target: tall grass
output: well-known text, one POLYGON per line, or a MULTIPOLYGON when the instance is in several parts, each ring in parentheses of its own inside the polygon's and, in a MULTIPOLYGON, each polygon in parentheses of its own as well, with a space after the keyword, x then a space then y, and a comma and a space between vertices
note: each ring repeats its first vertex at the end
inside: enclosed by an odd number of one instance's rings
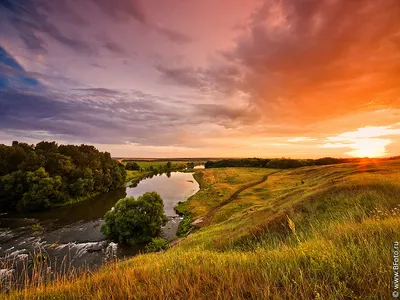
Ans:
POLYGON ((282 245, 274 250, 267 250, 260 247, 252 251, 230 251, 222 253, 211 251, 201 251, 195 250, 183 251, 179 248, 160 254, 141 255, 126 262, 112 264, 93 274, 87 273, 72 281, 56 281, 46 285, 40 285, 34 290, 27 289, 11 296, 15 299, 180 299, 388 299, 392 273, 390 266, 391 262, 391 244, 400 238, 400 219, 390 218, 382 221, 368 220, 362 223, 349 223, 332 227, 325 234, 295 245, 282 245))
POLYGON ((36 288, 40 287, 53 280, 61 283, 67 279, 71 278, 84 271, 85 267, 80 268, 79 270, 73 267, 67 253, 60 261, 54 260, 50 260, 49 256, 43 247, 28 254, 17 255, 7 254, 0 259, 0 269, 2 272, 0 275, 0 295, 8 292, 12 290, 17 290, 35 287, 36 288))

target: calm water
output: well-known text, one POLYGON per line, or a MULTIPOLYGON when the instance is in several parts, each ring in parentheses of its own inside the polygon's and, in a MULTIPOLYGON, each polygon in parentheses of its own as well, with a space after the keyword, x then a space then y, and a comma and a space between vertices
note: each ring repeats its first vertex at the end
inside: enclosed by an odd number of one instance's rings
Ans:
POLYGON ((176 230, 181 219, 173 209, 179 201, 184 201, 198 191, 199 187, 191 173, 174 172, 168 175, 164 174, 142 180, 136 187, 127 187, 72 205, 38 213, 20 214, 6 214, 0 215, 0 260, 6 256, 15 258, 16 263, 25 259, 29 259, 31 253, 40 249, 47 252, 50 259, 61 261, 66 256, 69 262, 74 267, 86 266, 90 268, 96 268, 111 256, 120 258, 132 256, 143 250, 143 247, 130 248, 125 246, 107 242, 104 236, 100 231, 104 214, 113 207, 118 200, 127 196, 137 197, 148 191, 157 191, 164 200, 165 212, 170 221, 165 225, 162 231, 162 236, 169 240, 175 237, 176 230))

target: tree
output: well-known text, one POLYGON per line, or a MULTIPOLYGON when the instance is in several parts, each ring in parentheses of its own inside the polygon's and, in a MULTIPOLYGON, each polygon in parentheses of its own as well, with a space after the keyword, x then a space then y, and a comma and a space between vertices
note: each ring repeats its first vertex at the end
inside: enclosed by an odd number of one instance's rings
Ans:
POLYGON ((25 193, 22 198, 22 201, 17 204, 21 206, 18 208, 33 210, 41 209, 50 207, 54 204, 62 202, 64 197, 60 190, 62 183, 61 176, 50 177, 43 167, 33 172, 27 172, 27 183, 29 187, 29 191, 25 193))
POLYGON ((171 169, 172 164, 171 163, 169 160, 166 164, 167 169, 171 169))
POLYGON ((161 226, 165 224, 168 218, 164 215, 164 206, 163 201, 158 193, 154 192, 147 192, 136 199, 132 197, 128 197, 121 199, 116 203, 115 207, 106 213, 104 218, 105 222, 101 228, 101 231, 111 240, 131 245, 135 245, 139 243, 147 242, 151 241, 153 237, 157 236, 160 232, 161 226))
POLYGON ((139 171, 141 169, 139 165, 137 164, 139 163, 133 162, 128 162, 125 167, 126 170, 135 170, 139 171))
POLYGON ((28 189, 27 181, 26 177, 26 173, 19 171, 14 172, 4 176, 0 177, 0 208, 5 210, 9 209, 14 210, 16 209, 18 203, 28 189))

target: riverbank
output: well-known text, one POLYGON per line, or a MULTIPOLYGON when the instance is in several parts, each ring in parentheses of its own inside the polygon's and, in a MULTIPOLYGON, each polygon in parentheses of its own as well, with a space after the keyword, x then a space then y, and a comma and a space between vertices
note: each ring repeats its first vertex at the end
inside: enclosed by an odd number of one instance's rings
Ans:
POLYGON ((210 211, 216 210, 208 221, 174 247, 162 253, 140 255, 129 260, 105 266, 98 272, 29 289, 11 294, 11 298, 105 299, 111 297, 129 299, 143 298, 150 299, 241 299, 245 298, 296 299, 388 299, 393 275, 391 253, 394 241, 400 241, 400 199, 400 160, 394 160, 378 163, 355 163, 285 170, 271 175, 276 170, 239 168, 208 169, 195 172, 202 189, 185 204, 180 204, 195 220, 209 215, 210 211), (244 186, 261 181, 267 175, 267 179, 244 190, 244 186), (228 201, 241 189, 233 200, 228 201))
MULTIPOLYGON (((40 266, 44 270, 50 269, 46 277, 60 276, 60 272, 65 275, 75 272, 80 269, 94 271, 109 260, 128 258, 145 251, 145 245, 139 245, 133 248, 120 244, 110 243, 100 231, 103 221, 104 214, 113 207, 118 200, 127 196, 137 197, 148 191, 157 191, 163 198, 165 212, 168 217, 168 221, 162 229, 161 237, 168 241, 174 239, 181 218, 174 213, 173 208, 179 200, 184 201, 198 190, 198 184, 192 181, 192 174, 177 172, 171 172, 170 174, 156 175, 151 178, 146 178, 134 187, 130 185, 122 189, 95 197, 88 200, 46 211, 14 214, 7 214, 0 216, 0 273, 13 272, 12 283, 25 284, 26 271, 32 274, 36 266, 40 266), (34 263, 39 255, 44 257, 45 261, 34 263), (61 265, 64 269, 60 269, 61 265)), ((0 281, 0 290, 5 287, 0 281)))

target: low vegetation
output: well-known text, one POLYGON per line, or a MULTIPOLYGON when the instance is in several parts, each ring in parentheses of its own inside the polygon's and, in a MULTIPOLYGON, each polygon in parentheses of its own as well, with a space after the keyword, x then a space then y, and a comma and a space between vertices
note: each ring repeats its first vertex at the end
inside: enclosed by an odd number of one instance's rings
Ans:
POLYGON ((87 145, 59 145, 54 142, 41 142, 35 145, 29 145, 25 143, 13 142, 12 146, 0 145, 0 211, 17 210, 41 210, 82 200, 97 194, 107 192, 122 186, 125 182, 126 174, 124 166, 111 158, 110 153, 98 151, 95 147, 87 145))
POLYGON ((153 238, 149 244, 147 244, 145 248, 146 252, 150 253, 151 252, 156 252, 163 251, 168 249, 168 243, 165 239, 158 237, 160 238, 153 238))
POLYGON ((93 274, 87 273, 69 280, 57 280, 48 284, 11 293, 9 298, 45 299, 49 298, 64 299, 253 299, 390 299, 393 280, 393 243, 400 240, 400 160, 375 161, 361 160, 356 162, 324 166, 309 166, 296 169, 273 170, 265 168, 225 168, 197 170, 195 176, 202 189, 186 202, 178 206, 179 211, 191 216, 194 228, 189 235, 175 242, 172 248, 162 253, 140 255, 129 260, 108 265, 93 274))

